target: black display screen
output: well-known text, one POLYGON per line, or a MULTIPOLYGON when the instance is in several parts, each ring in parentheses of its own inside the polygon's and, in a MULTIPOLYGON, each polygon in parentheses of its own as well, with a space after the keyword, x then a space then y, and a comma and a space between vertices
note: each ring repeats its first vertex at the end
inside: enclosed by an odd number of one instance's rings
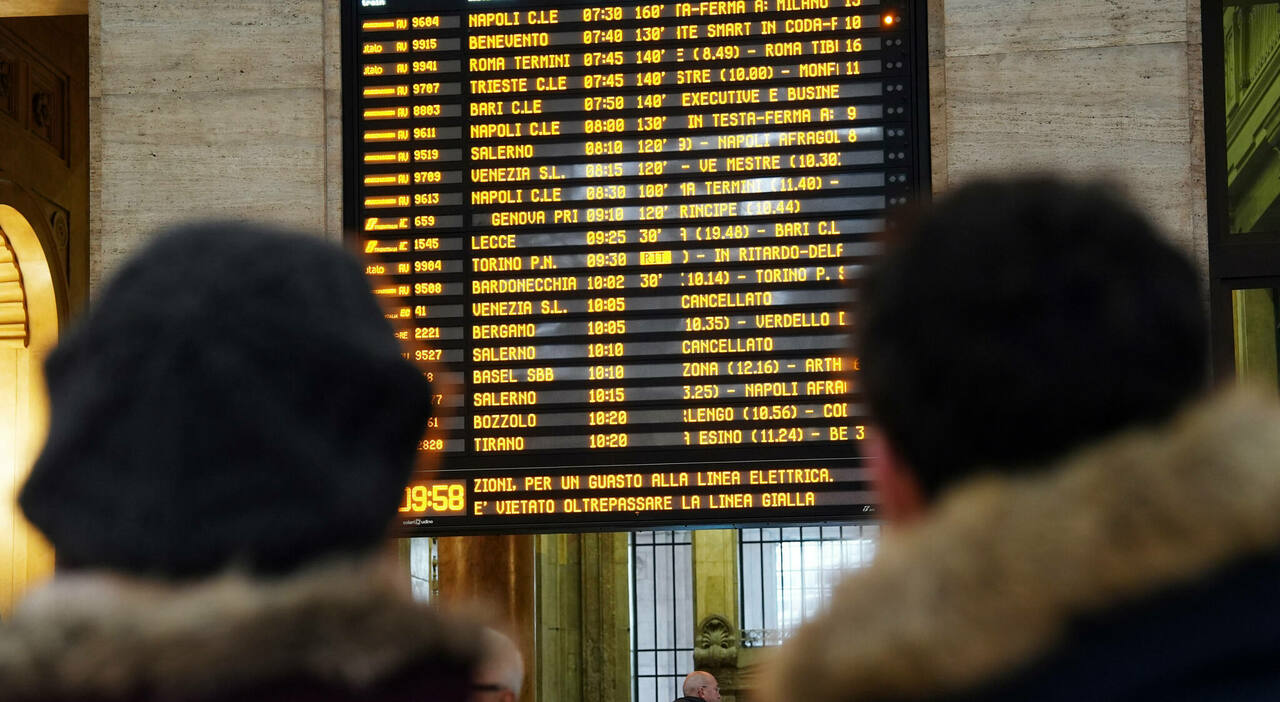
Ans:
POLYGON ((889 213, 928 190, 928 147, 923 3, 915 0, 729 0, 596 4, 503 1, 349 0, 344 9, 345 218, 348 231, 413 360, 438 384, 440 414, 421 446, 421 472, 406 489, 401 514, 405 534, 427 534, 859 519, 875 513, 858 445, 866 432, 857 384, 858 362, 849 352, 851 288, 876 252, 889 213))

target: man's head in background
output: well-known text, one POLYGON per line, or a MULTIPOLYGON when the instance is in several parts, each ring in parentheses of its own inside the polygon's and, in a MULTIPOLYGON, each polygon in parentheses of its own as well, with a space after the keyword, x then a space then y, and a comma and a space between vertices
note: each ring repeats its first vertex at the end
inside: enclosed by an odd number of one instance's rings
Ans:
POLYGON ((1207 369, 1207 329, 1196 268, 1158 235, 1146 218, 1100 183, 1075 184, 1044 177, 976 181, 948 193, 905 227, 860 291, 857 328, 862 390, 880 431, 867 451, 873 457, 884 513, 889 520, 910 518, 947 489, 979 470, 1015 472, 1033 467, 1126 427, 1164 420, 1204 389, 1207 369))
POLYGON ((522 688, 524 676, 524 664, 522 655, 511 638, 491 628, 485 628, 484 633, 484 651, 482 660, 475 674, 472 698, 473 702, 515 702, 519 697, 522 688))
POLYGON ((704 671, 693 671, 686 676, 682 684, 682 693, 685 699, 700 699, 706 702, 720 702, 721 698, 717 679, 711 674, 704 671))

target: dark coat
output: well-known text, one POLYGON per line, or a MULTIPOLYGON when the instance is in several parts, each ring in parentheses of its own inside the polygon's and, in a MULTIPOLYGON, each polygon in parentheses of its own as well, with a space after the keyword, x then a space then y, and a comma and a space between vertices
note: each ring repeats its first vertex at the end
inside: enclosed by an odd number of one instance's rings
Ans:
POLYGON ((60 576, 27 597, 12 618, 0 626, 0 697, 7 702, 189 702, 288 702, 463 702, 481 641, 476 628, 416 603, 386 575, 353 563, 335 563, 272 581, 232 574, 195 584, 172 585, 102 574, 60 576))
POLYGON ((857 700, 1073 701, 1280 700, 1280 411, 1273 401, 1234 393, 1209 401, 1165 427, 1122 435, 1020 478, 986 476, 953 490, 923 521, 889 533, 872 566, 844 581, 827 614, 804 626, 781 651, 767 679, 762 699, 849 702, 857 700))

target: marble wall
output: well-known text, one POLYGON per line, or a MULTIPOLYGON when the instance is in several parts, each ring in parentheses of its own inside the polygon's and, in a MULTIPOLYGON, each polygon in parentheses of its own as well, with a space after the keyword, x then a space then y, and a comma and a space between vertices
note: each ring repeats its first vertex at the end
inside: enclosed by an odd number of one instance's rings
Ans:
POLYGON ((170 0, 160 3, 131 0, 93 0, 90 4, 92 170, 91 175, 91 284, 95 287, 126 256, 165 224, 193 217, 249 218, 338 235, 340 218, 338 2, 319 0, 232 1, 170 0))
POLYGON ((934 9, 942 14, 942 23, 934 22, 933 71, 935 86, 935 186, 940 189, 978 175, 1049 169, 1078 175, 1110 177, 1126 187, 1130 196, 1151 213, 1166 233, 1207 271, 1199 0, 935 0, 934 9))
MULTIPOLYGON (((341 136, 339 4, 336 0, 233 1, 173 0, 160 4, 135 0, 91 0, 92 222, 91 283, 95 285, 160 225, 193 216, 245 217, 269 220, 341 237, 341 136)), ((934 179, 936 191, 979 174, 1045 169, 1114 177, 1152 214, 1175 241, 1206 267, 1199 15, 1199 0, 929 0, 934 179)))

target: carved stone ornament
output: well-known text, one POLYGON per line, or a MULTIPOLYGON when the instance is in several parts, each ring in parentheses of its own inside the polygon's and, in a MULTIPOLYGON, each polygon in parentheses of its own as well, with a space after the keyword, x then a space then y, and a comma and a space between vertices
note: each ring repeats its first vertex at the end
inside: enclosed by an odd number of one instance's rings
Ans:
POLYGON ((35 92, 32 98, 31 115, 33 123, 38 127, 45 130, 50 129, 53 125, 52 102, 52 96, 46 92, 35 92))
POLYGON ((14 78, 15 68, 14 64, 4 58, 0 58, 0 103, 7 102, 12 94, 14 87, 14 78))
POLYGON ((67 259, 67 252, 69 241, 69 228, 67 215, 64 211, 59 209, 54 211, 50 216, 50 223, 52 232, 54 236, 54 241, 61 259, 65 262, 67 259))
POLYGON ((698 669, 716 669, 736 666, 740 644, 738 631, 734 625, 723 616, 711 615, 700 621, 695 637, 694 660, 698 669))

